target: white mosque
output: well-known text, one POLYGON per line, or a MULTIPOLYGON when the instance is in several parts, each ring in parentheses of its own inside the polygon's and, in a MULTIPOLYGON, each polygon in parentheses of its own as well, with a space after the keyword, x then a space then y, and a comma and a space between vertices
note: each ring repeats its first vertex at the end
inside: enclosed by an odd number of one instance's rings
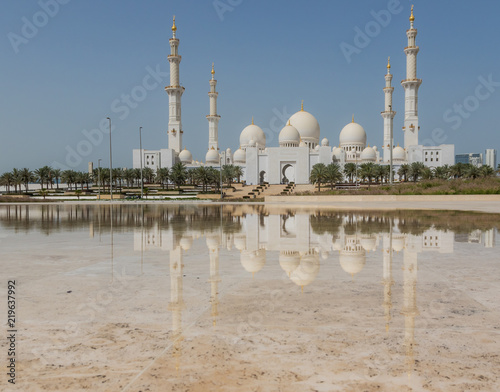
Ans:
POLYGON ((426 166, 432 168, 455 163, 454 145, 425 146, 419 144, 418 90, 422 82, 417 76, 417 56, 419 48, 416 44, 417 29, 414 28, 414 16, 412 7, 410 19, 410 27, 407 31, 408 45, 404 50, 407 58, 406 79, 401 82, 405 91, 404 140, 404 147, 394 146, 392 138, 393 122, 396 112, 392 110, 392 96, 393 92, 391 66, 388 60, 384 86, 385 108, 381 114, 384 122, 382 149, 367 144, 367 136, 363 127, 353 120, 340 131, 338 146, 332 146, 326 137, 320 141, 320 126, 316 118, 304 109, 303 101, 300 111, 291 116, 279 135, 279 147, 267 147, 265 132, 253 122, 241 131, 239 147, 233 154, 231 148, 220 151, 218 137, 218 124, 221 117, 217 113, 217 97, 215 71, 212 65, 209 96, 210 104, 210 114, 206 116, 209 123, 209 133, 208 148, 204 162, 195 160, 189 150, 182 145, 181 97, 185 89, 179 84, 179 67, 181 60, 178 50, 179 40, 176 36, 177 29, 174 18, 170 43, 171 52, 168 57, 170 65, 170 85, 165 88, 169 98, 168 148, 157 150, 133 149, 133 168, 140 168, 142 155, 142 164, 154 170, 165 167, 169 168, 179 161, 189 168, 204 166, 220 167, 225 164, 233 164, 242 167, 244 174, 242 180, 251 185, 267 182, 273 184, 292 182, 299 184, 307 184, 313 166, 318 163, 329 164, 333 162, 342 166, 348 163, 360 164, 365 163, 389 164, 392 152, 393 165, 396 172, 401 165, 420 161, 426 166))

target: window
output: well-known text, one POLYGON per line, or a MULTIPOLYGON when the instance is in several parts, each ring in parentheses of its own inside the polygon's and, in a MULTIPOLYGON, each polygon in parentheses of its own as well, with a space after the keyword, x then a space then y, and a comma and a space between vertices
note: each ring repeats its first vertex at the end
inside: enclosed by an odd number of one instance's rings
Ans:
POLYGON ((425 155, 428 155, 428 152, 426 150, 425 155))
POLYGON ((428 158, 425 158, 425 162, 429 161, 428 160, 428 158))
POLYGON ((436 158, 436 162, 440 161, 439 160, 439 158, 436 158))

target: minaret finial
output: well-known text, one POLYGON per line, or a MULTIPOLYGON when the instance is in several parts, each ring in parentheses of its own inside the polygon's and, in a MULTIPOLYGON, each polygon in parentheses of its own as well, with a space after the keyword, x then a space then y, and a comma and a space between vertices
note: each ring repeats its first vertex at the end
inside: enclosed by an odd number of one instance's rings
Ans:
POLYGON ((214 67, 214 63, 212 63, 212 69, 211 74, 214 75, 215 73, 214 67))
POLYGON ((304 100, 302 100, 301 103, 301 111, 304 111, 304 100))
POLYGON ((173 19, 172 31, 175 33, 177 29, 175 22, 175 16, 174 14, 173 19))
POLYGON ((413 12, 414 7, 412 4, 411 9, 411 15, 409 19, 412 25, 413 25, 413 23, 415 19, 413 12))
POLYGON ((387 69, 388 73, 390 73, 391 66, 390 61, 390 55, 388 58, 387 69))
POLYGON ((352 114, 352 123, 354 123, 354 114, 352 114))
POLYGON ((254 118, 252 115, 252 123, 250 124, 254 125, 254 118))

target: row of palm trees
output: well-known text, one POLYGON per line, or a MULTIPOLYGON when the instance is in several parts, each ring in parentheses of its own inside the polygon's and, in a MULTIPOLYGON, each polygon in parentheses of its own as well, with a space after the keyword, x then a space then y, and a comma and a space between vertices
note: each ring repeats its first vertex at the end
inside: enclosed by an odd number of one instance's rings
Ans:
MULTIPOLYGON (((310 182, 318 185, 318 192, 321 188, 321 184, 328 183, 333 190, 334 185, 345 180, 353 184, 355 177, 357 181, 368 182, 369 186, 374 181, 378 183, 388 183, 390 180, 390 166, 371 163, 365 163, 358 166, 354 163, 345 163, 343 170, 338 164, 334 163, 327 165, 320 163, 313 166, 310 176, 310 182)), ((402 164, 397 171, 400 181, 411 181, 416 182, 420 180, 440 179, 445 180, 456 178, 469 178, 474 179, 482 177, 492 177, 496 175, 495 170, 486 164, 480 167, 469 164, 458 163, 451 166, 447 165, 431 169, 420 162, 416 162, 411 164, 402 164)))
MULTIPOLYGON (((28 168, 14 169, 10 172, 3 173, 0 177, 0 186, 5 186, 8 194, 13 187, 14 193, 21 193, 24 186, 24 192, 28 192, 30 183, 39 183, 42 189, 59 189, 59 183, 66 183, 69 190, 88 189, 93 184, 105 189, 110 187, 110 170, 106 168, 95 168, 92 174, 80 171, 56 169, 46 166, 32 171, 28 168)), ((143 168, 142 177, 145 184, 160 184, 163 189, 168 189, 169 182, 178 188, 186 184, 203 186, 203 192, 207 191, 209 186, 220 187, 221 172, 213 167, 201 167, 189 169, 181 163, 177 163, 171 168, 160 168, 155 172, 150 168, 143 168)), ((131 187, 140 187, 141 175, 140 169, 127 169, 115 168, 112 173, 113 186, 121 191, 124 186, 131 187)), ((223 165, 222 170, 222 181, 230 187, 235 180, 239 183, 243 172, 241 167, 232 165, 223 165)))

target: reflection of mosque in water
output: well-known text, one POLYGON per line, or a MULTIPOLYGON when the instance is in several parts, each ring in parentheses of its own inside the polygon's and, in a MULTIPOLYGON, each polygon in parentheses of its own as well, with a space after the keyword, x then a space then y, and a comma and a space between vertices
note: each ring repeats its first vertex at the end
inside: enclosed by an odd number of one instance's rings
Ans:
POLYGON ((455 242, 479 243, 487 247, 494 247, 496 230, 491 225, 484 230, 460 230, 460 221, 449 227, 436 224, 420 224, 421 213, 415 214, 399 212, 394 214, 384 213, 375 214, 307 211, 290 212, 282 209, 225 206, 221 207, 151 207, 138 205, 134 206, 93 207, 77 206, 41 206, 37 208, 22 206, 6 206, 0 209, 0 223, 4 228, 18 230, 36 229, 46 233, 89 227, 91 238, 95 232, 126 231, 127 227, 133 230, 133 249, 141 252, 141 262, 144 251, 167 251, 170 255, 170 301, 168 307, 172 314, 172 353, 179 368, 183 337, 182 324, 182 312, 185 307, 183 296, 183 257, 191 248, 194 241, 204 237, 210 260, 210 307, 214 326, 218 315, 218 287, 221 280, 219 269, 220 251, 238 249, 243 270, 255 275, 265 267, 267 254, 278 253, 279 264, 290 280, 303 289, 314 282, 319 273, 322 262, 337 257, 342 270, 353 277, 364 270, 369 252, 382 251, 383 304, 386 330, 389 331, 393 310, 392 287, 395 283, 393 277, 393 252, 403 252, 403 305, 399 313, 404 316, 404 343, 407 372, 411 373, 415 366, 414 352, 415 342, 415 319, 419 314, 417 303, 417 287, 418 255, 433 252, 453 254, 455 242))

